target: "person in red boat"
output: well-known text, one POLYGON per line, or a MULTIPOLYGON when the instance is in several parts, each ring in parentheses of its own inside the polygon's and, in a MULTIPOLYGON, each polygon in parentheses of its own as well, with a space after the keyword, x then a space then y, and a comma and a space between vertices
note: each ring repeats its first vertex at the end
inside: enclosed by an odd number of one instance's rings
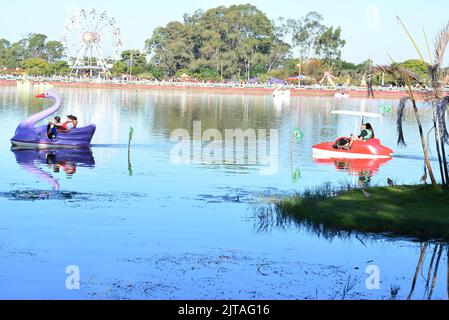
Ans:
POLYGON ((348 150, 351 150, 353 145, 354 141, 361 141, 365 142, 369 140, 374 138, 374 131, 370 123, 366 123, 368 124, 362 124, 361 126, 359 135, 355 138, 353 136, 353 138, 350 143, 349 146, 348 150))
POLYGON ((372 127, 370 123, 367 123, 366 126, 366 130, 369 130, 371 133, 371 135, 369 139, 374 139, 375 137, 374 129, 372 127))
POLYGON ((370 123, 366 123, 368 124, 362 124, 361 126, 359 135, 357 137, 347 138, 339 138, 334 145, 334 149, 351 150, 353 145, 354 141, 361 141, 365 142, 371 139, 375 139, 374 131, 370 123))

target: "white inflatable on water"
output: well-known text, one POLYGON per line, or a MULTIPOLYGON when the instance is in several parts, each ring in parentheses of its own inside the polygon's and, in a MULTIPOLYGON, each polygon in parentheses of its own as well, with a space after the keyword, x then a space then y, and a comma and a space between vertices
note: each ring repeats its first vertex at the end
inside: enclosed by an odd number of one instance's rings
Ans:
POLYGON ((347 98, 351 97, 347 94, 342 92, 341 93, 337 93, 333 96, 336 98, 347 98))
POLYGON ((281 90, 281 87, 278 87, 273 93, 273 98, 276 104, 277 103, 287 103, 290 101, 291 95, 291 91, 289 90, 281 90))

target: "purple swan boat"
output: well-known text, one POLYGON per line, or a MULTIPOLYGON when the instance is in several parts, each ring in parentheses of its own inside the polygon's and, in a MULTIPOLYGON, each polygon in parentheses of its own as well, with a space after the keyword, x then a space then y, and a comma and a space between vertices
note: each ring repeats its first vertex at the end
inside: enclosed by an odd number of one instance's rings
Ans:
POLYGON ((21 122, 17 128, 14 136, 11 140, 11 143, 15 146, 38 149, 57 148, 70 148, 89 147, 96 130, 96 126, 93 124, 83 127, 76 128, 67 133, 59 133, 55 139, 48 138, 47 133, 47 125, 36 126, 37 123, 49 117, 60 109, 62 101, 59 95, 52 91, 48 91, 40 95, 36 96, 36 98, 42 98, 53 99, 55 102, 53 106, 40 112, 21 122))

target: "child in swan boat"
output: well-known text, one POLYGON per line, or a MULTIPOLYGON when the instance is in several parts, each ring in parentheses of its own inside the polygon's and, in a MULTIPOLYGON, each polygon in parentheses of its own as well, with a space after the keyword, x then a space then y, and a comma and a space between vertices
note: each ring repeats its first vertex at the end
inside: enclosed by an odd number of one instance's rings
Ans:
POLYGON ((76 128, 78 124, 77 117, 76 117, 72 115, 68 115, 67 118, 68 120, 63 123, 61 123, 61 119, 60 117, 56 117, 54 118, 54 122, 50 122, 48 125, 47 130, 48 138, 53 140, 56 139, 58 131, 59 132, 64 133, 68 133, 72 130, 76 128))
POLYGON ((56 139, 58 127, 62 126, 61 119, 58 115, 54 118, 54 122, 50 122, 47 127, 47 134, 48 138, 53 140, 56 139))

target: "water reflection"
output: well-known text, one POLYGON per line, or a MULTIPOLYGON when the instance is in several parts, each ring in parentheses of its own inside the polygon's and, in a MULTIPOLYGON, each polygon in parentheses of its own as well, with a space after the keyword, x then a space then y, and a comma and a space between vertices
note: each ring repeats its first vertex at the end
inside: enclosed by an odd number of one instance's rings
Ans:
POLYGON ((313 161, 318 164, 329 165, 335 166, 336 170, 340 172, 346 172, 350 175, 354 177, 358 177, 357 187, 362 188, 367 188, 371 186, 371 181, 373 177, 379 172, 381 166, 385 165, 392 160, 391 158, 385 159, 332 159, 314 158, 313 161))
MULTIPOLYGON (((443 242, 418 240, 412 244, 413 249, 417 254, 417 259, 416 263, 403 263, 398 266, 403 270, 413 270, 410 274, 406 271, 400 278, 383 282, 382 287, 389 286, 391 296, 391 300, 401 299, 414 300, 449 299, 449 247, 448 242, 443 242)), ((336 240, 340 240, 349 242, 353 240, 360 242, 368 251, 376 243, 384 240, 393 247, 395 242, 399 243, 403 241, 403 238, 399 236, 364 233, 340 229, 334 226, 330 227, 324 224, 314 224, 306 220, 296 219, 271 206, 259 207, 253 209, 254 228, 260 233, 267 233, 277 229, 285 232, 290 229, 296 229, 303 230, 319 238, 323 238, 331 243, 336 240)), ((381 272, 388 273, 387 266, 380 265, 375 265, 380 268, 381 272)), ((367 263, 377 264, 372 259, 367 263)))
POLYGON ((449 298, 449 250, 447 245, 442 244, 420 243, 420 255, 413 278, 410 291, 407 297, 408 301, 414 298, 432 300, 436 287, 439 273, 444 274, 442 262, 443 253, 446 252, 447 256, 447 270, 446 274, 447 280, 447 288, 448 300, 449 298), (422 297, 416 297, 418 289, 421 289, 422 297), (418 283, 419 281, 420 288, 418 288, 418 283))
POLYGON ((61 188, 57 175, 61 174, 65 174, 67 178, 70 178, 77 173, 77 168, 82 167, 86 167, 91 168, 95 166, 95 162, 91 148, 79 149, 48 149, 44 150, 28 149, 21 149, 13 148, 12 151, 15 155, 16 161, 25 171, 36 177, 41 181, 45 182, 51 186, 53 191, 59 191, 61 188))

